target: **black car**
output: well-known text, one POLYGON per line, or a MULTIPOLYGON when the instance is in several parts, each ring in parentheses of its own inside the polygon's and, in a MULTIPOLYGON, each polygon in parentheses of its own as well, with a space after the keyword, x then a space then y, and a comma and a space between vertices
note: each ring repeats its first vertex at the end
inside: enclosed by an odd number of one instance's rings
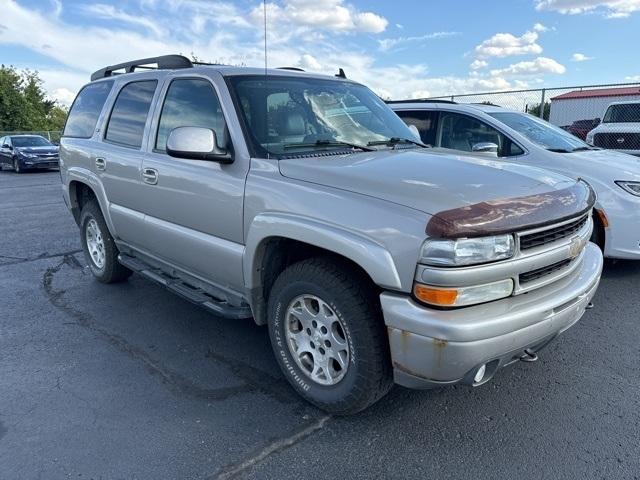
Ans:
POLYGON ((16 173, 20 173, 26 170, 55 168, 59 167, 59 147, 53 144, 44 137, 37 135, 12 135, 0 138, 0 169, 7 167, 13 168, 16 173))

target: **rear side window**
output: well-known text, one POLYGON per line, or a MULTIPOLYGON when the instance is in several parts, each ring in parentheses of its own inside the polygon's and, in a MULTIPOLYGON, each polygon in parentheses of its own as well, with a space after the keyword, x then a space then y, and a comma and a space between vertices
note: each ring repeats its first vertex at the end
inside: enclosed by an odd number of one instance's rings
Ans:
POLYGON ((412 125, 416 127, 420 134, 422 142, 428 145, 435 146, 436 139, 438 112, 436 111, 419 110, 417 111, 396 111, 397 115, 408 125, 412 125))
POLYGON ((64 136, 70 137, 89 138, 93 135, 99 115, 110 92, 114 82, 112 81, 104 81, 93 83, 86 86, 81 90, 73 103, 65 125, 64 136))
POLYGON ((218 146, 225 147, 226 132, 224 116, 218 98, 212 85, 208 81, 201 79, 175 79, 169 86, 161 113, 155 148, 164 152, 169 133, 175 128, 184 126, 210 128, 216 132, 218 146))
POLYGON ((140 148, 142 144, 144 129, 150 107, 157 84, 157 80, 133 82, 125 85, 120 91, 113 107, 105 135, 105 139, 108 141, 131 147, 140 148))

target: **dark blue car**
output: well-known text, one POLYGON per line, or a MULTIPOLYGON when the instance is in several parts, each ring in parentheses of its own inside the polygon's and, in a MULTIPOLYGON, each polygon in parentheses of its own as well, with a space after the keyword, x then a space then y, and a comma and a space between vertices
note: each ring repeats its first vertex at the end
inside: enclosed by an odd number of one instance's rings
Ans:
POLYGON ((0 170, 8 167, 12 168, 16 173, 21 173, 26 170, 55 168, 59 167, 59 147, 53 144, 44 137, 37 135, 12 135, 0 138, 0 170))

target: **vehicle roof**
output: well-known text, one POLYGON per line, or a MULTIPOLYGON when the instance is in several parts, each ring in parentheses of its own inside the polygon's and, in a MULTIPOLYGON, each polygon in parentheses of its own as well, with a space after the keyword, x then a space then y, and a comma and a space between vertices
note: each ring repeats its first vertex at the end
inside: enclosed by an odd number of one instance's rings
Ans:
POLYGON ((509 111, 509 110, 496 105, 480 104, 448 103, 444 103, 436 102, 432 103, 426 102, 413 102, 408 101, 401 103, 389 103, 390 107, 395 110, 405 110, 409 109, 414 110, 448 110, 468 112, 472 113, 476 112, 493 113, 509 111))
POLYGON ((625 105, 636 104, 640 104, 640 100, 635 100, 631 101, 625 101, 613 102, 609 104, 609 106, 618 105, 625 105))
POLYGON ((347 78, 338 77, 334 74, 321 74, 308 72, 300 70, 292 70, 296 67, 263 68, 220 65, 195 65, 191 68, 169 69, 146 69, 128 73, 118 73, 95 80, 91 83, 108 80, 132 79, 140 77, 149 78, 161 78, 165 76, 176 72, 183 73, 186 77, 190 74, 205 74, 213 71, 217 72, 226 77, 245 75, 257 75, 264 76, 266 71, 267 76, 278 77, 292 77, 309 78, 338 81, 344 81, 356 84, 360 84, 347 78))
POLYGON ((38 137, 45 138, 44 136, 36 134, 9 134, 11 135, 6 135, 6 137, 16 138, 17 137, 38 137))

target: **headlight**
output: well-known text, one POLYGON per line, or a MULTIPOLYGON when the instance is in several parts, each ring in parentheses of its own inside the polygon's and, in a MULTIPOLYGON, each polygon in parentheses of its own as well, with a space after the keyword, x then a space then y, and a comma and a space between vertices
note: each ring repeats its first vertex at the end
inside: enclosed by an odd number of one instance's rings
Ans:
POLYGON ((635 196, 640 196, 640 182, 630 181, 615 181, 616 184, 629 193, 635 196))
POLYGON ((514 253, 514 239, 512 235, 502 235, 498 236, 451 240, 427 240, 422 247, 420 263, 437 266, 460 266, 487 263, 512 257, 514 253))
POLYGON ((594 136, 594 134, 590 132, 589 132, 586 137, 586 143, 592 146, 593 146, 594 136))
POLYGON ((506 279, 504 280, 483 285, 456 288, 446 287, 437 287, 416 283, 413 290, 415 298, 424 303, 430 305, 442 307, 460 307, 484 303, 508 297, 513 293, 514 284, 512 279, 506 279))
POLYGON ((36 154, 28 153, 21 153, 21 154, 23 157, 32 159, 37 158, 37 156, 36 154))

